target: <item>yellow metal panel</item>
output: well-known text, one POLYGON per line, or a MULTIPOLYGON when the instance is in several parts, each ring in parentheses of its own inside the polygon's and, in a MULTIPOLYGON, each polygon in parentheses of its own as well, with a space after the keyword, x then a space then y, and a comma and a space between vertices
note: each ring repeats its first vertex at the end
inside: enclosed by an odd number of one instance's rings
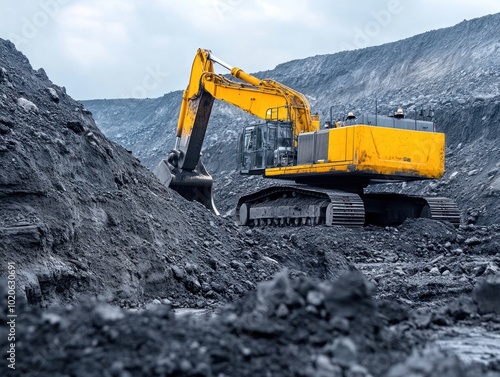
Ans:
POLYGON ((349 172, 350 170, 348 166, 343 162, 341 163, 323 163, 306 165, 290 166, 278 168, 269 168, 265 170, 265 176, 269 177, 280 178, 287 178, 286 176, 290 176, 289 178, 292 179, 291 175, 303 174, 307 173, 316 174, 321 173, 326 175, 335 172, 349 172))
POLYGON ((357 150, 357 159, 356 164, 359 170, 374 169, 379 173, 386 174, 391 170, 395 169, 399 171, 412 172, 418 174, 429 175, 433 178, 440 177, 444 171, 444 134, 418 131, 369 126, 355 126, 355 146, 357 150))
POLYGON ((440 178, 444 172, 445 135, 441 133, 426 132, 364 125, 358 125, 343 128, 333 129, 330 132, 328 161, 323 163, 267 169, 264 174, 269 177, 291 179, 295 176, 307 174, 332 175, 348 175, 352 174, 361 175, 365 174, 373 178, 379 177, 386 179, 392 179, 440 178))
POLYGON ((354 139, 355 127, 346 127, 346 159, 345 157, 346 162, 351 163, 353 162, 355 158, 354 153, 354 139))
POLYGON ((328 162, 338 162, 351 163, 353 160, 353 150, 354 127, 343 127, 329 130, 329 143, 328 158, 328 162))
POLYGON ((329 131, 328 159, 328 162, 337 162, 346 160, 346 154, 347 128, 339 128, 335 129, 329 131))

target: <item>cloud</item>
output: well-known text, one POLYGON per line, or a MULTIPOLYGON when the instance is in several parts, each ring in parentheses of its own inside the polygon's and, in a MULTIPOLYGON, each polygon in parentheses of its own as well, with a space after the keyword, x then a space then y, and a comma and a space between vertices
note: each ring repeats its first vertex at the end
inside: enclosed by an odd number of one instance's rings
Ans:
POLYGON ((77 3, 64 9, 58 19, 59 26, 62 31, 63 50, 69 55, 76 67, 91 67, 100 64, 110 64, 117 63, 120 59, 120 53, 129 41, 129 27, 133 21, 134 7, 115 0, 106 0, 105 5, 99 6, 100 2, 94 0, 86 3, 77 3))
POLYGON ((25 0, 3 8, 0 17, 0 37, 8 39, 17 36, 17 47, 27 55, 35 68, 44 67, 55 83, 66 86, 69 94, 78 99, 129 97, 158 97, 169 91, 183 89, 187 85, 192 61, 198 47, 211 49, 217 57, 248 72, 268 70, 285 61, 311 56, 376 45, 405 38, 430 30, 454 25, 462 20, 500 12, 500 3, 496 0, 437 0, 362 0, 358 1, 304 0, 151 0, 147 1, 133 0, 25 0), (402 8, 400 12, 391 11, 396 4, 402 8))

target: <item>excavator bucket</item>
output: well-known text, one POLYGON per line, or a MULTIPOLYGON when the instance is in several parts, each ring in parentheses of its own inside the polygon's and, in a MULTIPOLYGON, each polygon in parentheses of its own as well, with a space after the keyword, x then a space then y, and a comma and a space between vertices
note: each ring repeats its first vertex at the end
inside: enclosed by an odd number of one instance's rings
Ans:
POLYGON ((212 190, 213 180, 200 160, 196 168, 191 171, 177 168, 166 160, 162 160, 156 167, 153 172, 163 185, 176 191, 187 200, 192 201, 198 201, 217 215, 220 215, 213 201, 212 190))

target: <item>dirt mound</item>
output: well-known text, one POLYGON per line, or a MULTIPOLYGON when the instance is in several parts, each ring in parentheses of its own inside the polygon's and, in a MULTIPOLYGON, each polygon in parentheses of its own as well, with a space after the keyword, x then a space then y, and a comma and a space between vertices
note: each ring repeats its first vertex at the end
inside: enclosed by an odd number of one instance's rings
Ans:
MULTIPOLYGON (((425 346, 424 339, 444 328, 474 319, 476 324, 495 326, 494 318, 479 317, 474 306, 468 316, 458 319, 449 314, 449 306, 426 312, 433 320, 424 325, 420 315, 390 315, 407 310, 395 301, 380 301, 373 298, 373 286, 361 274, 354 272, 344 275, 333 281, 319 281, 307 278, 290 279, 285 271, 276 275, 273 280, 259 284, 256 290, 210 317, 175 316, 169 305, 158 304, 140 312, 121 309, 101 302, 88 301, 79 306, 44 310, 21 303, 17 308, 24 313, 17 330, 21 335, 17 344, 18 372, 25 376, 79 375, 139 376, 162 375, 199 376, 360 376, 439 376, 473 376, 495 370, 495 366, 467 366, 451 353, 425 346)), ((2 348, 6 347, 5 336, 0 341, 2 348)))
POLYGON ((130 375, 241 376, 267 375, 288 376, 292 375, 313 376, 355 371, 361 376, 369 376, 366 368, 375 362, 373 350, 380 351, 382 346, 387 354, 385 369, 392 364, 391 358, 404 353, 401 344, 391 346, 378 317, 375 301, 371 298, 372 286, 359 274, 352 273, 334 282, 319 282, 308 279, 290 280, 285 272, 277 275, 272 281, 260 284, 255 292, 225 309, 207 322, 188 317, 175 317, 168 305, 158 305, 140 313, 121 310, 103 303, 87 302, 80 307, 42 311, 34 307, 22 306, 23 319, 17 331, 24 335, 18 346, 20 372, 27 376, 36 375, 43 376, 57 374, 95 375, 99 370, 107 370, 110 375, 130 375))

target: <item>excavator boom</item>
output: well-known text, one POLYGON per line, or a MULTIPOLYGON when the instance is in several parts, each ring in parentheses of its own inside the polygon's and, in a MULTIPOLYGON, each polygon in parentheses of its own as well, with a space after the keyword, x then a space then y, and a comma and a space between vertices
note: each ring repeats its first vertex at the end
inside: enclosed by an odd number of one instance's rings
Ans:
POLYGON ((214 99, 225 101, 261 119, 274 118, 281 121, 291 121, 295 126, 294 132, 296 136, 304 132, 311 132, 319 130, 319 121, 312 119, 308 102, 304 95, 270 79, 262 80, 245 72, 241 68, 233 67, 212 55, 209 50, 199 49, 193 62, 189 84, 183 95, 176 135, 178 140, 174 149, 179 151, 178 167, 188 170, 193 170, 197 166, 214 99), (242 82, 236 82, 214 72, 214 61, 229 70, 232 76, 242 82))

